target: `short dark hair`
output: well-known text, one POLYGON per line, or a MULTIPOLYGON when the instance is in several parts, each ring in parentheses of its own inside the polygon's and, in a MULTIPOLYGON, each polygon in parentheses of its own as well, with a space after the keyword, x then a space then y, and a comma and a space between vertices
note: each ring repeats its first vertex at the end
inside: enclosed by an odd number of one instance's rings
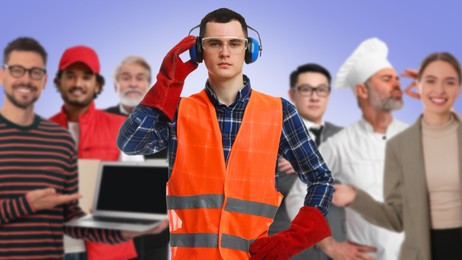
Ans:
POLYGON ((299 75, 303 73, 310 72, 320 73, 324 75, 327 79, 328 80, 329 88, 330 89, 331 80, 331 76, 328 70, 322 66, 318 64, 313 63, 309 63, 300 66, 294 71, 290 74, 290 86, 291 88, 295 87, 295 85, 298 79, 299 75))
POLYGON ((42 45, 36 40, 30 37, 19 37, 12 41, 5 47, 3 55, 3 64, 7 64, 8 60, 9 62, 10 54, 14 51, 29 51, 38 53, 42 58, 44 62, 45 66, 47 62, 47 53, 42 45))
POLYGON ((458 81, 460 85, 461 83, 461 66, 458 60, 451 53, 447 52, 436 52, 429 55, 421 62, 420 67, 418 73, 418 79, 420 80, 423 73, 427 66, 433 62, 438 61, 442 61, 446 62, 454 68, 458 76, 458 81))
POLYGON ((248 35, 247 25, 244 17, 238 13, 229 9, 225 8, 221 8, 207 14, 201 21, 200 25, 200 29, 199 33, 200 37, 204 37, 205 33, 206 25, 209 22, 223 23, 227 23, 234 20, 238 21, 241 25, 245 36, 246 38, 248 35))
MULTIPOLYGON (((99 92, 95 93, 93 99, 96 99, 98 95, 102 92, 104 84, 105 84, 105 80, 103 76, 99 74, 95 74, 96 78, 96 81, 100 84, 100 88, 99 92)), ((58 85, 58 81, 61 79, 63 72, 63 70, 59 70, 56 74, 54 79, 53 81, 56 86, 58 85)))

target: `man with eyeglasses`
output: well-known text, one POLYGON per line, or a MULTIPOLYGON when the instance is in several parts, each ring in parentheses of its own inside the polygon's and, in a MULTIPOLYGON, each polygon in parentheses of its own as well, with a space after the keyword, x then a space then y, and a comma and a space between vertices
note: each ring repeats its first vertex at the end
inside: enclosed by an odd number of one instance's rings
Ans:
POLYGON ((313 138, 318 146, 329 137, 338 132, 342 128, 328 122, 324 122, 323 117, 326 111, 329 100, 331 88, 330 85, 331 77, 329 72, 323 67, 317 64, 310 63, 298 67, 290 76, 290 85, 291 87, 288 94, 291 100, 295 105, 297 111, 301 116, 310 132, 311 137, 313 138))
POLYGON ((76 238, 114 244, 126 241, 125 235, 118 231, 96 229, 63 227, 64 222, 84 215, 77 202, 80 197, 78 193, 77 154, 74 141, 67 130, 55 123, 34 114, 34 105, 45 87, 48 77, 46 71, 47 53, 40 43, 30 37, 20 37, 10 42, 3 51, 3 65, 0 71, 0 81, 4 89, 4 98, 0 113, 0 187, 0 242, 0 259, 63 259, 63 233, 76 238))
POLYGON ((33 68, 27 69, 20 65, 11 65, 3 64, 3 67, 8 70, 11 75, 12 76, 16 78, 20 78, 27 72, 30 78, 34 80, 41 80, 46 74, 46 70, 41 68, 33 68))
MULTIPOLYGON (((341 127, 332 124, 323 120, 323 116, 326 110, 329 101, 330 91, 331 76, 328 70, 318 64, 311 63, 300 66, 290 74, 290 88, 288 93, 291 100, 294 104, 306 127, 309 131, 311 137, 319 148, 320 143, 341 130, 341 127)), ((296 215, 299 209, 303 204, 306 191, 306 185, 297 179, 294 169, 286 159, 279 158, 278 163, 278 187, 280 192, 285 196, 279 208, 274 221, 270 228, 269 233, 274 234, 289 227, 291 221, 296 215)), ((331 205, 329 211, 328 221, 333 235, 337 240, 344 240, 345 235, 343 226, 344 218, 344 210, 331 205)), ((328 259, 326 255, 317 247, 312 247, 292 257, 291 259, 328 259)))
MULTIPOLYGON (((348 184, 360 188, 370 194, 376 200, 383 201, 384 197, 383 190, 385 149, 386 141, 406 128, 407 125, 393 118, 392 112, 402 107, 403 103, 399 77, 387 57, 388 53, 388 47, 384 42, 376 38, 370 38, 361 43, 342 65, 337 73, 334 87, 353 90, 358 102, 359 107, 362 113, 362 118, 357 122, 347 127, 324 143, 319 149, 332 169, 333 176, 343 184, 348 184)), ((352 243, 366 245, 376 248, 376 252, 368 254, 378 260, 397 260, 403 237, 402 233, 393 232, 371 224, 357 213, 346 207, 346 216, 347 238, 352 243)))
POLYGON ((200 26, 200 37, 188 36, 175 46, 164 58, 155 84, 126 120, 119 133, 117 142, 120 149, 129 154, 151 153, 169 145, 170 178, 167 185, 167 207, 169 211, 171 254, 172 259, 287 259, 331 234, 325 217, 332 193, 332 180, 329 169, 318 152, 294 106, 284 99, 272 97, 251 89, 249 78, 243 74, 243 63, 252 61, 252 55, 245 55, 253 47, 247 35, 247 24, 241 15, 229 9, 221 8, 207 14, 202 20, 200 26), (282 198, 277 189, 275 170, 278 155, 289 160, 303 181, 308 184, 305 204, 294 219, 290 228, 268 237, 268 228, 272 221, 282 198), (182 62, 179 55, 193 47, 200 59, 196 55, 195 61, 204 61, 209 75, 204 90, 192 96, 180 98, 185 78, 199 65, 192 61, 182 62))
MULTIPOLYGON (((325 141, 340 131, 342 128, 324 120, 323 118, 326 111, 330 96, 331 88, 331 76, 328 70, 319 64, 310 63, 298 67, 290 76, 290 83, 289 96, 291 100, 295 105, 306 126, 309 130, 311 136, 315 141, 318 147, 325 141)), ((293 257, 292 259, 315 259, 319 260, 328 259, 339 259, 341 255, 354 254, 367 259, 367 255, 362 253, 375 250, 366 246, 357 245, 346 242, 345 217, 344 209, 331 205, 329 209, 328 221, 332 232, 332 236, 325 239, 318 243, 316 247, 312 247, 293 257)), ((282 206, 279 209, 275 221, 270 229, 270 232, 276 232, 286 227, 292 218, 294 218, 298 210, 303 204, 306 188, 304 184, 297 180, 292 167, 287 160, 280 158, 278 163, 279 175, 279 184, 280 190, 285 196, 282 206)))

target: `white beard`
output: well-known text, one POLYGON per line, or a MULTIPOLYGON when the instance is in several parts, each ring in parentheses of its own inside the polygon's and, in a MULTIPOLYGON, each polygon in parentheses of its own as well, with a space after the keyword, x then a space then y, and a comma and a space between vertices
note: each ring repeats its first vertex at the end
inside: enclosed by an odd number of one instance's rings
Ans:
POLYGON ((134 107, 139 104, 143 97, 143 93, 139 92, 138 90, 128 89, 122 93, 119 93, 120 103, 125 106, 130 107, 134 107), (130 91, 135 91, 139 93, 140 95, 137 97, 127 97, 126 94, 130 91))
POLYGON ((123 105, 129 107, 134 107, 139 104, 140 100, 141 102, 142 97, 137 98, 133 98, 121 97, 120 102, 123 105))

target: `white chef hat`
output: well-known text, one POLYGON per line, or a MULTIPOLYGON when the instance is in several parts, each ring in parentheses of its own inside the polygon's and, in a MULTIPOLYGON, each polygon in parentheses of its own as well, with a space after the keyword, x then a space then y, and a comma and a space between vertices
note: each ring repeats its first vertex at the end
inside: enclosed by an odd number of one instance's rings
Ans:
POLYGON ((388 47, 384 42, 377 38, 371 38, 362 42, 342 65, 336 75, 334 83, 334 87, 339 88, 351 88, 353 91, 356 84, 365 82, 374 74, 378 71, 385 68, 393 68, 393 67, 387 58, 388 52, 388 47))

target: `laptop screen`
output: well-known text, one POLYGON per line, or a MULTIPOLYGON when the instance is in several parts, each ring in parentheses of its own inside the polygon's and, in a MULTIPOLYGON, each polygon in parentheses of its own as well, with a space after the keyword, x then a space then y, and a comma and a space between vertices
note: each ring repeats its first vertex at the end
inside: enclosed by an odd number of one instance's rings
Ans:
POLYGON ((168 167, 147 165, 121 165, 103 164, 102 169, 96 209, 99 211, 112 211, 136 213, 159 214, 166 214, 166 183, 168 179, 168 167))

